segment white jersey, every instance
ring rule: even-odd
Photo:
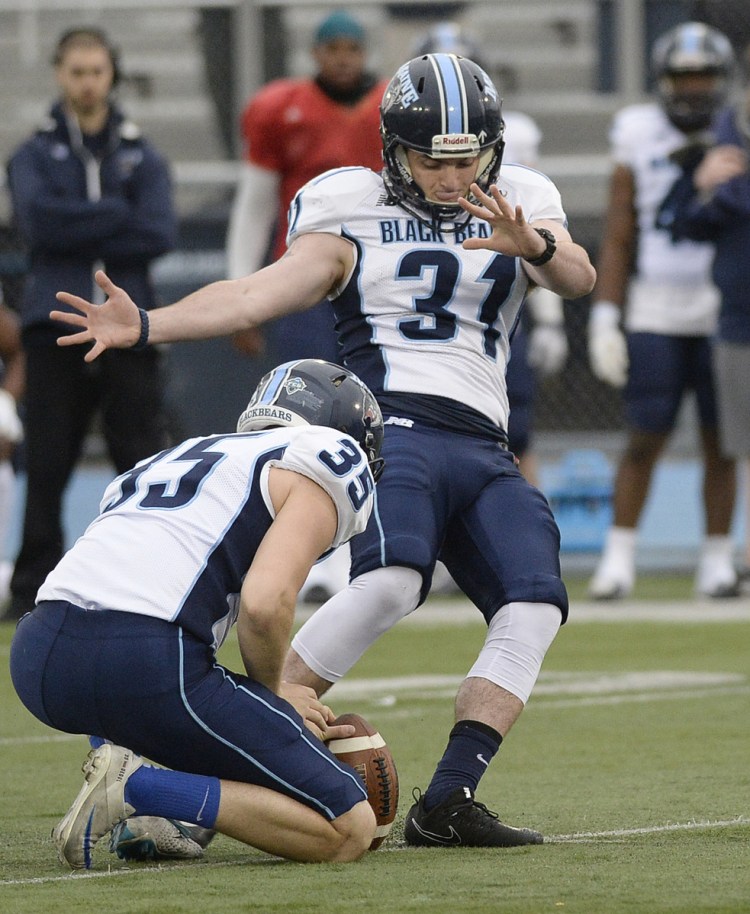
[[[530,283],[519,259],[485,250],[464,250],[460,244],[467,237],[488,237],[491,232],[487,222],[473,219],[459,234],[428,227],[389,200],[381,176],[361,167],[328,171],[302,188],[292,202],[288,242],[307,232],[328,232],[348,239],[355,249],[356,263],[352,273],[332,298],[345,364],[365,382],[379,400],[385,412],[419,418],[428,398],[440,397],[455,402],[456,407],[506,430],[508,411],[505,375],[510,335]],[[512,207],[520,203],[530,224],[541,219],[567,224],[559,193],[548,177],[520,165],[504,166],[497,183]]]
[[[655,222],[658,209],[674,182],[681,174],[680,166],[670,160],[670,154],[689,144],[689,138],[672,124],[658,103],[648,103],[626,107],[615,116],[610,136],[614,161],[630,169],[634,177],[638,232],[638,241],[635,272],[629,292],[625,323],[628,330],[681,335],[709,335],[715,330],[719,296],[710,279],[713,245],[688,241],[673,242],[669,230],[657,228]]]
[[[275,516],[268,489],[269,470],[274,467],[295,471],[317,482],[334,500],[339,520],[333,546],[338,546],[364,530],[373,506],[374,484],[364,453],[350,436],[329,428],[304,426],[247,433],[194,438],[142,462],[110,483],[102,497],[100,513],[44,582],[36,600],[64,600],[88,610],[108,609],[150,616],[178,623],[215,648],[222,642],[237,615],[240,587],[257,549]]]

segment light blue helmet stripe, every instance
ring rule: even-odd
[[[442,134],[458,134],[467,132],[466,119],[466,96],[462,75],[455,56],[446,54],[437,54],[432,55],[438,78],[441,93],[442,115]]]
[[[272,403],[289,374],[290,369],[298,363],[294,362],[289,362],[279,366],[274,370],[258,402],[261,403]]]

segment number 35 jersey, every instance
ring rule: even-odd
[[[484,220],[473,219],[457,233],[426,226],[388,199],[381,176],[365,168],[343,168],[327,172],[302,187],[291,205],[288,244],[304,233],[323,232],[346,238],[355,248],[356,263],[351,275],[332,298],[344,363],[366,383],[387,409],[390,394],[396,394],[399,401],[429,396],[447,398],[482,415],[501,428],[507,429],[508,407],[505,378],[510,338],[529,284],[520,259],[486,250],[464,250],[461,242],[470,237],[489,237],[491,229]],[[512,206],[520,204],[529,223],[544,219],[567,224],[558,191],[547,177],[524,166],[504,166],[497,185]]]
[[[39,591],[37,600],[64,600],[89,610],[108,609],[147,615],[178,623],[215,648],[222,642],[237,615],[238,595],[245,575],[262,540],[275,516],[267,485],[272,466],[300,473],[318,483],[333,499],[339,517],[334,548],[364,530],[373,506],[374,484],[364,453],[350,436],[326,427],[295,427],[248,433],[194,438],[142,462],[110,483],[102,498],[100,513],[51,573]]]

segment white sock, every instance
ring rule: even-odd
[[[702,546],[696,574],[696,587],[700,591],[709,593],[716,588],[730,586],[736,583],[736,574],[733,561],[734,553],[734,544],[731,536],[723,535],[711,535],[704,539]]]
[[[702,545],[701,554],[701,559],[712,560],[723,562],[731,563],[733,559],[734,549],[734,543],[732,537],[728,535],[710,535],[705,538]]]
[[[619,561],[626,564],[632,564],[634,560],[637,536],[637,532],[635,528],[626,528],[613,526],[608,530],[605,544],[604,557],[614,561]]]
[[[633,528],[626,528],[613,526],[607,531],[604,548],[597,569],[597,576],[613,577],[618,580],[632,584],[635,578],[635,555],[637,539],[637,530]]]
[[[0,464],[0,559],[5,558],[13,515],[16,493],[16,478],[11,463],[4,459]]]

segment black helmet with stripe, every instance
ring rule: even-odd
[[[458,204],[445,204],[428,201],[411,174],[405,149],[411,149],[435,158],[464,158],[476,155],[480,157],[476,182],[484,191],[496,180],[502,158],[504,125],[499,94],[485,71],[472,60],[452,54],[436,53],[416,57],[401,66],[386,88],[381,106],[381,134],[384,150],[384,180],[389,194],[409,213],[432,225],[449,220],[455,229],[466,223],[470,217]]]
[[[689,133],[706,129],[721,106],[726,102],[734,66],[734,54],[730,41],[722,32],[701,22],[685,22],[663,34],[654,45],[651,56],[652,67],[662,105],[669,118],[678,129]],[[705,88],[680,86],[679,76],[700,75],[713,78]]]
[[[366,455],[376,483],[382,473],[384,462],[380,455],[383,438],[383,419],[378,403],[369,388],[353,373],[340,365],[317,359],[301,359],[282,364],[266,374],[258,384],[247,407],[238,419],[237,432],[247,432],[282,426],[289,427],[311,425],[329,427],[350,435],[362,448]]]

